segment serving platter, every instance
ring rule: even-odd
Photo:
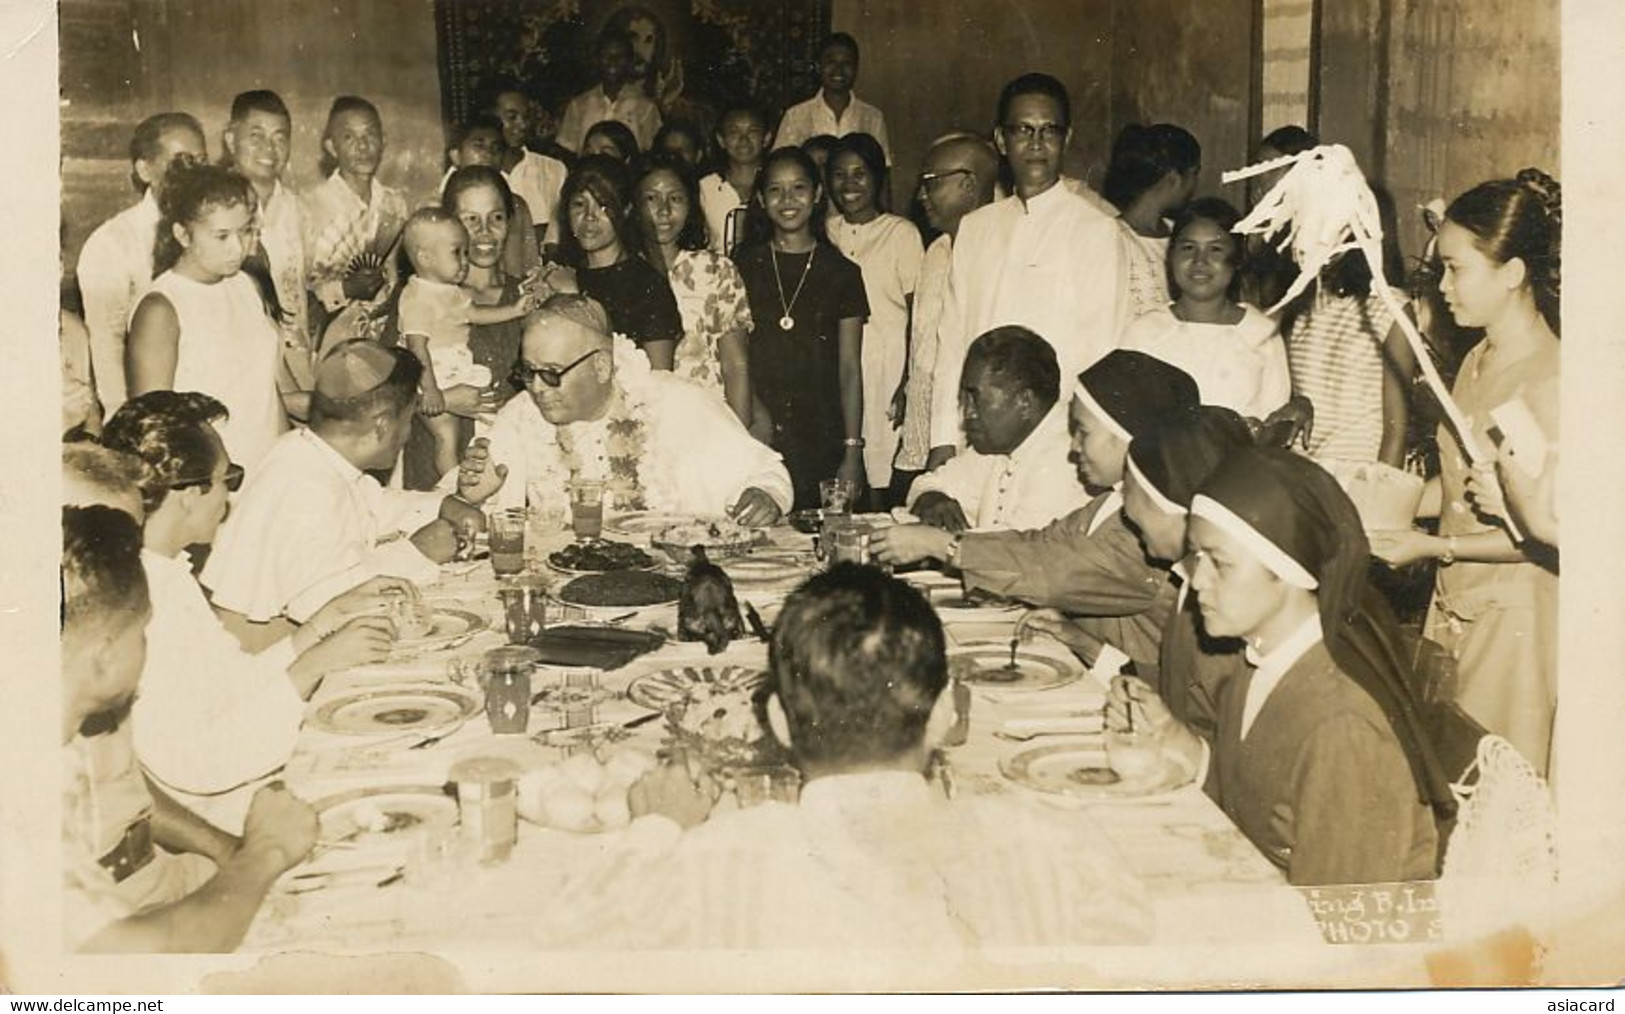
[[[676,603],[683,587],[680,581],[654,571],[614,571],[579,576],[572,579],[560,589],[557,596],[561,602],[591,609],[610,609],[639,608]]]

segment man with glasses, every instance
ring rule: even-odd
[[[1079,373],[1117,345],[1123,314],[1120,276],[1122,271],[1114,221],[1062,180],[1062,161],[1070,136],[1070,101],[1064,86],[1052,76],[1033,73],[1012,80],[1002,92],[994,141],[1012,171],[1014,194],[967,215],[954,242],[947,303],[938,332],[940,365],[933,383],[939,391],[958,391],[964,353],[973,338],[997,326],[1020,323],[1054,346],[1061,369],[1063,402],[1070,397]],[[937,397],[932,410],[932,466],[949,459],[964,443],[956,400]]]
[[[571,480],[603,481],[609,513],[643,510],[698,516],[729,516],[744,526],[772,525],[792,503],[791,479],[779,455],[751,437],[718,394],[669,373],[652,371],[647,358],[628,339],[611,333],[607,316],[599,303],[578,294],[555,295],[527,320],[516,377],[530,395],[511,399],[497,415],[489,432],[489,459],[467,460],[443,479],[442,488],[449,491],[456,484],[483,484],[493,468],[507,477],[492,499],[500,507],[529,505],[562,516],[568,513],[568,491]]]
[[[146,520],[142,533],[141,563],[150,591],[152,612],[146,630],[146,660],[133,713],[135,749],[144,769],[176,800],[226,831],[239,831],[255,789],[291,756],[307,700],[329,671],[384,659],[393,641],[392,631],[383,615],[391,588],[410,594],[410,586],[396,579],[374,579],[332,599],[288,637],[252,654],[222,626],[194,576],[186,547],[212,544],[229,507],[229,494],[241,487],[245,471],[230,461],[214,423],[226,415],[223,404],[203,393],[159,390],[130,399],[108,422],[103,443],[140,461],[138,487]]]
[[[410,431],[423,366],[409,351],[358,339],[335,348],[318,366],[309,427],[283,435],[247,480],[220,531],[201,576],[224,623],[252,651],[290,634],[292,624],[310,624],[327,601],[371,578],[385,576],[418,583],[436,579],[439,564],[450,560],[456,548],[456,524],[482,524],[480,505],[502,483],[501,470],[464,470],[467,478],[447,495],[386,489],[368,473],[392,468]],[[465,460],[486,454],[478,439],[465,454]]]
[[[927,468],[934,404],[939,397],[957,403],[953,387],[941,387],[934,375],[943,368],[939,355],[938,332],[945,306],[954,239],[965,216],[994,200],[999,159],[990,143],[969,133],[946,135],[934,143],[926,157],[918,185],[919,198],[931,225],[942,233],[925,252],[913,305],[901,443],[895,467],[899,471],[917,473]]]

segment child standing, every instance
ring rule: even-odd
[[[1286,350],[1273,320],[1255,308],[1236,301],[1241,241],[1231,230],[1241,216],[1224,200],[1208,198],[1192,202],[1174,224],[1165,268],[1177,296],[1173,303],[1134,319],[1124,333],[1123,347],[1143,351],[1183,370],[1197,381],[1203,404],[1226,407],[1247,419],[1253,428],[1289,401],[1291,386]]]
[[[869,310],[860,270],[819,236],[824,216],[823,193],[814,164],[799,148],[781,148],[766,159],[757,182],[759,207],[769,229],[766,239],[748,244],[736,257],[754,321],[750,370],[753,391],[771,419],[771,445],[782,454],[794,486],[796,507],[819,507],[819,482],[836,476],[862,485],[864,470],[862,333]]]
[[[900,396],[905,383],[908,354],[908,322],[924,252],[918,229],[907,219],[880,210],[881,196],[887,192],[887,174],[882,147],[868,134],[855,133],[840,139],[832,152],[825,173],[839,215],[828,220],[831,243],[861,269],[871,313],[863,329],[862,359],[864,383],[864,460],[869,486],[877,493],[888,493],[886,506],[902,497],[889,495],[893,465],[900,438]]]
[[[701,205],[709,235],[709,249],[724,256],[731,256],[738,250],[744,237],[747,212],[756,184],[763,157],[772,142],[772,135],[767,129],[765,116],[755,107],[744,105],[727,109],[718,122],[717,140],[725,156],[726,164],[724,171],[703,176],[699,185]]]
[[[403,242],[414,269],[399,302],[399,330],[407,346],[422,363],[421,408],[435,441],[435,466],[443,475],[456,467],[463,448],[459,446],[457,417],[447,413],[442,388],[463,384],[482,388],[491,385],[491,370],[474,362],[469,346],[471,324],[497,324],[523,316],[530,307],[528,299],[492,307],[475,306],[468,291],[460,286],[468,271],[468,233],[456,216],[440,208],[422,208],[407,221]]]
[[[218,166],[177,164],[170,169],[163,195],[154,267],[158,274],[132,315],[127,356],[128,393],[132,397],[154,390],[198,391],[222,402],[230,414],[217,428],[232,461],[252,470],[289,423],[277,387],[282,348],[276,321],[286,318],[279,309],[269,277],[250,277],[243,264],[255,245],[256,197],[252,185],[240,174]]]

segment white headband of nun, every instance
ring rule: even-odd
[[[1101,420],[1109,431],[1124,442],[1131,442],[1133,438],[1132,434],[1124,427],[1092,397],[1087,388],[1086,384],[1080,381],[1075,389],[1075,395],[1082,403],[1086,409]]]
[[[1197,495],[1193,500],[1190,511],[1192,515],[1206,519],[1243,544],[1262,565],[1288,584],[1307,590],[1315,590],[1319,582],[1295,559],[1261,534],[1247,522],[1223,505],[1204,495]]]
[[[1126,457],[1127,469],[1150,500],[1163,514],[1181,516],[1187,513],[1186,509],[1168,497],[1149,480],[1135,462],[1131,454]]]

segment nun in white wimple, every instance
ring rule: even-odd
[[[1449,799],[1430,746],[1420,730],[1392,623],[1366,589],[1368,547],[1353,505],[1328,472],[1285,451],[1247,448],[1228,456],[1191,500],[1187,541],[1191,554],[1190,584],[1208,634],[1244,640],[1247,667],[1218,688],[1216,731],[1210,748],[1173,718],[1161,700],[1144,685],[1117,692],[1108,721],[1120,726],[1133,708],[1135,725],[1160,731],[1164,749],[1184,759],[1193,771],[1205,771],[1205,789],[1261,851],[1297,885],[1368,883],[1429,879],[1437,874],[1439,840],[1434,815]]]

